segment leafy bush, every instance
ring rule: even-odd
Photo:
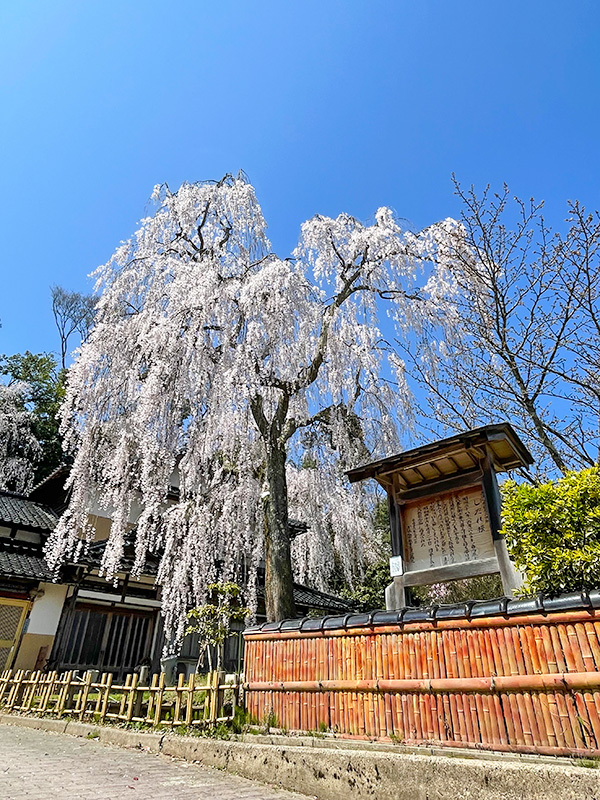
[[[391,582],[389,560],[385,559],[368,566],[366,570],[362,581],[353,588],[345,587],[340,591],[340,595],[349,601],[354,610],[362,612],[385,608],[385,588]]]
[[[581,591],[600,587],[600,468],[596,467],[578,472],[570,472],[559,480],[535,486],[507,481],[502,485],[503,503],[503,530],[509,551],[517,568],[526,576],[522,594],[544,593],[555,594],[566,591]]]

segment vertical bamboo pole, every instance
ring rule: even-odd
[[[94,710],[94,712],[97,716],[100,712],[102,701],[102,692],[107,675],[107,673],[103,673],[100,677],[100,681],[97,685],[98,690]]]
[[[210,674],[210,685],[209,694],[210,700],[209,709],[210,707],[209,716],[209,723],[215,723],[218,716],[218,695],[219,673],[216,669]]]
[[[179,717],[180,717],[183,690],[185,678],[184,674],[180,673],[178,677],[178,681],[175,690],[175,701],[173,721],[173,725],[178,725],[180,721]]]
[[[132,718],[134,712],[134,708],[137,697],[138,691],[137,687],[139,678],[138,674],[134,673],[131,677],[130,685],[129,690],[129,694],[127,702],[126,721],[130,722]]]
[[[158,689],[158,684],[159,676],[156,673],[152,675],[151,683],[148,689],[148,694],[149,696],[147,708],[146,721],[151,724],[153,723],[154,715],[155,700]]]
[[[52,671],[47,675],[46,686],[42,698],[40,706],[40,712],[45,713],[51,700],[58,675],[56,671]]]
[[[129,695],[129,691],[131,683],[131,675],[127,675],[125,678],[125,683],[121,690],[121,697],[119,707],[118,715],[118,719],[122,719],[125,720],[125,710],[127,702]]]
[[[62,674],[61,682],[61,688],[58,701],[58,716],[60,717],[66,710],[67,701],[71,687],[71,683],[73,676],[73,670]]]
[[[100,722],[104,722],[105,720],[109,705],[110,697],[110,692],[113,680],[113,674],[109,672],[106,682],[104,686],[104,695],[103,697],[100,715]]]
[[[194,693],[195,683],[195,675],[193,672],[189,677],[188,681],[187,694],[187,701],[186,708],[185,721],[186,725],[190,726],[192,722],[193,718]],[[206,700],[205,703],[206,706]]]
[[[0,706],[4,697],[7,692],[12,677],[13,669],[4,670],[0,682]]]
[[[16,699],[20,690],[21,683],[23,679],[24,675],[24,671],[21,669],[16,672],[11,688],[8,695],[6,706],[6,711],[11,711],[14,707],[16,703]]]
[[[166,678],[165,673],[161,672],[156,693],[155,699],[154,718],[153,722],[154,726],[158,726],[161,722],[162,710],[162,705]]]
[[[86,712],[86,707],[89,693],[92,682],[92,671],[87,671],[85,676],[85,680],[84,685],[80,693],[79,700],[79,719],[82,721]]]
[[[39,670],[31,673],[28,682],[28,687],[24,695],[22,707],[25,712],[31,710],[32,705],[37,686],[41,673]]]

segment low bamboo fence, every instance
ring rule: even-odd
[[[351,626],[347,618],[335,629],[301,630],[256,630],[247,632],[245,646],[245,710],[258,719],[270,718],[275,725],[291,731],[332,731],[344,736],[395,741],[413,745],[433,745],[555,755],[600,756],[600,615],[593,609],[547,614],[540,613],[472,619],[452,619],[373,625]]]
[[[127,675],[123,683],[115,682],[111,673],[105,673],[100,676],[91,671],[80,673],[72,671],[64,673],[16,670],[6,670],[0,674],[0,712],[28,713],[72,718],[97,722],[143,723],[152,726],[192,726],[207,727],[234,718],[240,684],[237,678],[232,682],[224,683],[224,673],[215,670],[202,681],[200,676],[192,674],[187,680],[180,674],[177,685],[167,686],[165,674],[153,675],[149,685],[141,685],[137,674]]]

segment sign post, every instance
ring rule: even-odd
[[[392,554],[389,571],[393,580],[386,591],[386,606],[389,610],[406,606],[406,588],[500,572],[505,594],[512,595],[522,582],[509,557],[504,539],[499,533],[501,526],[501,503],[496,473],[530,465],[533,459],[509,423],[482,427],[352,470],[347,474],[352,482],[373,477],[387,490],[390,515]]]

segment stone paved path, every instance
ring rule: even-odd
[[[58,734],[1,724],[0,729],[0,800],[120,800],[125,797],[129,800],[307,800],[306,796],[282,790],[273,789],[243,778],[213,769],[138,750],[129,750],[63,734]]]

